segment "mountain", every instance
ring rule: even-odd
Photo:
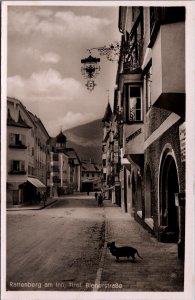
[[[66,134],[67,140],[67,147],[71,147],[75,149],[80,159],[91,159],[95,161],[97,163],[101,163],[102,160],[101,153],[102,146],[101,146],[103,134],[102,122],[101,119],[98,119],[88,123],[74,127],[64,131],[65,136]]]

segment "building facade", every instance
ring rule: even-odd
[[[119,20],[118,24],[121,35],[121,48],[116,79],[116,85],[113,114],[115,126],[111,125],[109,131],[115,129],[115,135],[118,140],[120,190],[121,196],[121,205],[124,211],[134,216],[136,220],[153,233],[160,242],[173,242],[178,243],[178,256],[184,259],[185,207],[185,8],[181,7],[119,7]]]
[[[8,107],[7,116],[7,205],[18,205],[26,203],[32,203],[37,201],[37,193],[45,191],[46,185],[46,168],[47,152],[46,147],[49,136],[46,130],[40,120],[26,109],[22,103],[18,99],[7,97],[7,109]],[[41,150],[39,149],[40,145],[38,147],[36,142],[39,138],[41,142]]]
[[[65,135],[61,131],[55,138],[51,138],[49,142],[50,156],[48,165],[48,169],[47,184],[50,188],[50,197],[57,196],[72,193],[75,191],[80,191],[81,187],[81,165],[80,160],[76,152],[73,148],[66,148],[66,142],[67,140]]]
[[[101,165],[95,163],[90,160],[83,160],[81,163],[81,191],[83,192],[100,191],[101,189],[101,180],[102,170]]]

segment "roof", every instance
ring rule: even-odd
[[[27,129],[33,128],[27,124],[22,118],[20,112],[19,113],[18,121],[16,122],[12,117],[10,111],[10,109],[8,109],[7,118],[7,125],[10,126],[20,127],[25,128],[29,128]]]
[[[111,107],[109,102],[108,102],[106,110],[104,116],[102,120],[102,122],[107,122],[111,121],[112,116],[112,112]]]
[[[36,124],[34,120],[31,115],[33,114],[29,112],[26,108],[21,101],[15,98],[11,97],[8,96],[7,99],[8,103],[9,101],[11,102],[15,101],[13,102],[18,103],[23,110],[23,111],[28,117],[34,125],[36,128]],[[30,128],[32,128],[31,126]]]
[[[61,144],[66,143],[67,138],[66,137],[62,132],[62,130],[56,137],[56,142]]]
[[[69,158],[74,159],[74,163],[77,164],[81,164],[80,160],[76,152],[73,148],[65,148],[63,152],[67,155],[68,155]]]
[[[31,112],[29,110],[28,112],[35,123],[35,124],[39,126],[39,128],[41,128],[48,137],[49,140],[50,137],[44,125],[40,119],[35,115]]]
[[[101,165],[96,164],[89,161],[82,161],[82,171],[87,172],[101,172]]]

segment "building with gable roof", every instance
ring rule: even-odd
[[[82,192],[99,191],[101,190],[101,184],[102,166],[98,164],[97,164],[91,160],[83,160],[81,166],[81,190]]]
[[[40,120],[26,109],[22,102],[14,98],[8,97],[7,100],[7,205],[20,205],[37,201],[37,195],[39,191],[45,191],[46,187],[47,161],[47,141],[49,136],[44,126]]]

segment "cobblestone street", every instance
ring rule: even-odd
[[[177,245],[160,243],[127,214],[123,213],[121,209],[113,204],[108,200],[104,200],[104,207],[98,207],[93,195],[77,195],[60,199],[50,206],[44,209],[27,211],[23,210],[8,212],[8,223],[7,290],[16,290],[90,291],[183,291],[183,262],[177,258]],[[115,241],[117,246],[128,245],[137,248],[143,260],[138,257],[133,264],[130,259],[122,258],[117,262],[105,245],[111,241]],[[26,282],[30,282],[30,286],[24,286]]]
[[[184,265],[182,261],[177,258],[177,244],[170,244],[160,243],[149,233],[145,230],[127,214],[123,213],[120,208],[112,207],[105,207],[106,221],[106,241],[115,241],[117,246],[129,245],[138,249],[139,253],[143,258],[143,260],[136,256],[136,263],[133,263],[125,258],[121,258],[119,262],[116,262],[115,257],[113,257],[108,248],[105,252],[105,260],[101,280],[102,285],[108,282],[111,284],[117,283],[122,285],[122,291],[183,291],[183,279],[184,281],[183,271]],[[105,290],[105,288],[101,288],[101,290]]]

